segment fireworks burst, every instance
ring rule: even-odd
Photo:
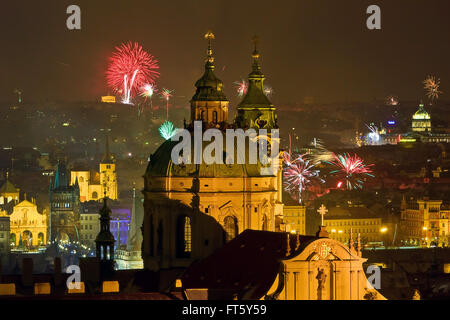
[[[346,182],[346,187],[348,190],[355,189],[362,189],[365,177],[374,177],[372,171],[369,167],[373,165],[366,165],[360,157],[356,155],[351,156],[347,153],[343,155],[334,155],[334,161],[326,162],[328,163],[337,168],[337,169],[330,172],[330,174],[334,174]]]
[[[170,139],[176,134],[177,130],[174,126],[172,122],[168,121],[166,121],[158,128],[161,137],[166,140],[168,140]]]
[[[440,83],[440,79],[437,79],[433,76],[428,76],[423,82],[427,97],[433,102],[436,98],[437,100],[440,94],[443,92],[439,91]]]
[[[391,95],[387,97],[386,98],[386,102],[385,100],[386,105],[391,106],[397,106],[399,104],[399,100],[398,97],[394,96],[395,95]]]
[[[236,86],[237,93],[239,97],[243,97],[247,92],[248,88],[248,82],[245,80],[240,80],[242,81],[238,81],[234,82],[235,88]]]
[[[153,84],[145,84],[142,88],[141,96],[147,98],[151,99],[154,93],[157,92],[156,86]]]
[[[158,68],[159,70],[158,62],[154,57],[145,51],[143,49],[137,42],[133,43],[129,42],[127,43],[115,48],[116,50],[110,58],[110,63],[107,72],[106,72],[108,85],[114,90],[123,94],[123,103],[129,104],[131,103],[131,99],[139,90],[141,88],[148,83],[153,84],[159,76]]]
[[[173,90],[168,90],[170,89],[163,88],[161,92],[161,97],[166,100],[166,119],[168,119],[169,115],[169,101],[170,99],[173,95]]]
[[[300,155],[295,158],[295,160],[291,161],[291,155],[286,152],[283,155],[285,165],[283,173],[284,180],[285,190],[290,193],[293,198],[297,200],[301,203],[302,199],[302,193],[307,190],[308,186],[312,185],[314,183],[322,183],[325,181],[319,177],[319,170],[314,169],[314,164],[311,164],[309,160],[306,159],[304,155]]]
[[[376,145],[379,143],[380,137],[378,128],[372,123],[369,125],[366,124],[366,127],[371,131],[367,134],[366,139],[367,144],[372,145]]]
[[[313,163],[316,165],[321,164],[319,163],[324,162],[332,160],[334,155],[332,152],[325,148],[325,147],[321,139],[315,138],[314,138],[310,145],[314,147],[314,148],[309,155],[311,158]]]
[[[272,95],[273,94],[273,90],[271,86],[269,85],[264,85],[264,91],[266,95],[266,96],[270,98]]]

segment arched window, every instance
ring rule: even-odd
[[[98,197],[98,194],[95,190],[92,194],[92,198],[95,199],[99,198]]]
[[[83,177],[79,177],[79,182],[82,182],[80,183],[84,182],[84,178]]]
[[[218,118],[218,114],[217,111],[213,111],[212,116],[213,119],[212,120],[213,123],[217,123]]]
[[[11,233],[10,236],[10,242],[11,246],[16,246],[16,235],[15,233]]]
[[[224,220],[224,227],[226,234],[226,241],[230,241],[232,239],[237,236],[238,232],[238,222],[235,216],[226,216]]]
[[[191,219],[187,216],[179,216],[177,222],[177,257],[184,258],[190,257],[192,249],[192,232]]]
[[[46,244],[44,242],[44,235],[42,232],[38,234],[38,245],[42,245]]]

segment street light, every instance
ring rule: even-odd
[[[388,230],[388,228],[386,227],[382,227],[380,230],[381,233],[386,233]]]

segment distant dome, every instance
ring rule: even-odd
[[[426,120],[431,119],[431,118],[428,112],[424,109],[424,105],[420,103],[419,108],[413,116],[413,119],[416,120]]]

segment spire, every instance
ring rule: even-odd
[[[228,101],[223,91],[223,82],[219,79],[218,79],[214,73],[215,68],[214,61],[215,60],[213,55],[212,42],[215,38],[215,35],[209,30],[204,36],[208,43],[207,48],[207,55],[205,61],[205,71],[202,77],[195,83],[195,87],[197,88],[196,92],[191,101]]]
[[[110,220],[111,210],[107,204],[107,200],[106,191],[104,191],[103,203],[103,207],[99,210],[100,218],[100,231],[95,240],[96,244],[96,252],[97,258],[99,258],[101,262],[101,268],[103,272],[109,273],[114,270],[114,245],[115,241],[114,237],[110,231]]]
[[[105,152],[103,158],[101,162],[104,163],[112,163],[113,161],[110,153],[109,144],[109,136],[107,132],[106,131],[105,140]]]
[[[273,105],[266,95],[264,88],[264,83],[265,77],[261,70],[260,60],[260,54],[258,50],[259,37],[255,35],[252,40],[254,47],[252,54],[253,62],[252,66],[252,70],[248,77],[248,88],[247,92],[245,96],[239,105],[239,108],[251,107],[254,108],[273,108]]]
[[[258,51],[257,46],[259,43],[259,38],[256,34],[252,39],[252,41],[254,44],[254,50],[252,54],[252,56],[254,60],[252,68],[252,73],[258,73],[262,75],[261,68],[259,61],[260,55]]]
[[[54,189],[64,188],[68,187],[67,176],[66,164],[59,161],[58,162],[56,170],[55,177]]]

